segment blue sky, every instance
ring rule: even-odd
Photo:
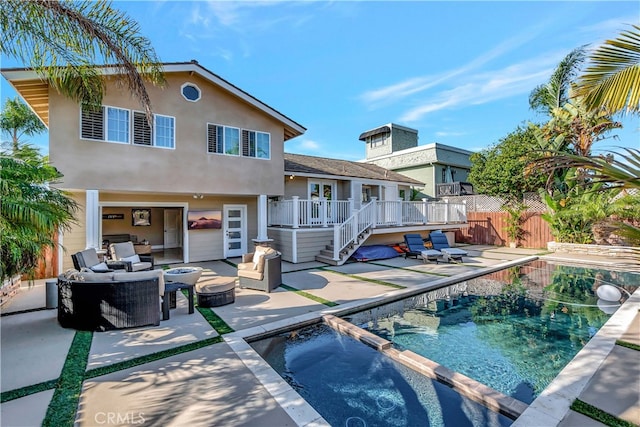
[[[286,152],[355,160],[364,158],[364,144],[357,138],[362,132],[390,122],[418,129],[420,145],[437,142],[473,151],[487,148],[523,123],[546,119],[529,110],[528,97],[533,87],[545,82],[562,58],[574,48],[587,44],[595,46],[640,22],[640,7],[637,1],[539,2],[434,2],[332,1],[302,2],[114,1],[114,6],[125,11],[140,23],[142,33],[150,39],[163,62],[178,62],[194,60],[306,127],[306,134],[285,143]],[[614,133],[620,138],[601,141],[593,148],[602,150],[621,146],[640,148],[640,120],[636,117],[617,117],[625,126]],[[16,95],[2,79],[2,99]],[[2,67],[22,66],[3,57]],[[46,144],[46,137],[31,139],[36,144]]]

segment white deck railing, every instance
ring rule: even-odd
[[[466,205],[462,203],[434,202],[422,201],[377,201],[374,197],[371,203],[364,206],[371,206],[372,226],[382,227],[405,226],[409,225],[462,223],[466,222]],[[355,211],[353,199],[338,201],[323,199],[312,200],[300,199],[294,195],[293,199],[278,201],[270,201],[268,207],[268,224],[275,226],[286,226],[294,228],[305,227],[324,227],[340,225],[349,220]]]
[[[338,261],[340,258],[340,252],[350,244],[355,241],[361,233],[371,227],[374,222],[376,205],[375,200],[373,200],[365,205],[359,210],[355,211],[354,214],[342,223],[334,226],[333,253],[333,260]]]

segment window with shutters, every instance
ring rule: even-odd
[[[143,145],[152,146],[152,133],[151,128],[148,123],[145,113],[141,112],[134,111],[133,116],[133,143],[139,145]]]
[[[100,140],[100,141],[104,140],[104,107],[99,107],[97,110],[87,106],[83,106],[81,110],[81,138],[84,139]]]
[[[207,124],[207,152],[215,154],[240,155],[240,129],[232,127],[223,126],[214,124]]]
[[[270,159],[270,134],[262,132],[246,130],[242,130],[243,156],[267,159]]]
[[[223,126],[216,125],[212,124],[207,124],[207,149],[208,153],[214,153],[219,154],[223,153],[223,137],[224,133],[223,130]]]
[[[149,125],[146,115],[142,112],[107,106],[103,106],[95,109],[84,106],[81,110],[81,121],[80,126],[81,138],[93,140],[149,146],[154,146],[164,148],[175,148],[175,117],[154,114],[154,125],[152,129]]]

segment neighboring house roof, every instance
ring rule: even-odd
[[[326,158],[295,154],[284,153],[285,167],[285,175],[292,175],[325,176],[338,177],[357,178],[386,181],[410,185],[424,185],[424,183],[396,172],[381,167],[376,165],[344,160]]]
[[[414,147],[379,156],[361,160],[359,162],[374,162],[379,165],[391,169],[398,169],[435,164],[441,164],[450,165],[456,167],[467,168],[471,167],[470,157],[473,152],[459,148],[437,143],[431,143],[431,144]]]
[[[186,72],[193,72],[274,118],[285,125],[284,141],[303,134],[307,130],[303,126],[219,76],[202,66],[196,61],[185,62],[167,63],[162,64],[165,73]],[[49,112],[48,83],[42,79],[34,70],[27,68],[9,68],[0,70],[5,79],[11,84],[38,116],[45,125],[49,127]],[[103,75],[113,75],[117,73],[117,68],[113,66],[97,65]]]

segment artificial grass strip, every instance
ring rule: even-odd
[[[372,262],[368,262],[368,264],[389,268],[407,271],[423,274],[428,275],[432,275],[442,277],[450,277],[451,275],[449,274],[434,272],[420,270],[407,267],[391,266],[379,263]]]
[[[205,308],[197,306],[196,308],[213,328],[221,335],[222,335],[234,332],[234,329],[232,328],[210,308]]]
[[[334,270],[328,268],[322,267],[321,269],[329,272],[341,275],[363,281],[381,285],[398,289],[405,289],[405,286],[397,285],[392,283],[374,279],[367,278],[362,276],[355,275]]]
[[[13,400],[33,394],[48,390],[55,388],[58,382],[58,379],[54,379],[36,384],[27,386],[12,390],[7,391],[0,394],[0,403],[4,403]]]
[[[89,379],[137,366],[173,356],[179,354],[195,350],[214,344],[224,341],[222,337],[218,336],[198,341],[150,354],[105,366],[88,370],[84,375],[84,379]]]
[[[301,296],[305,297],[314,301],[325,305],[329,307],[335,307],[339,304],[314,295],[298,289],[281,283],[280,287],[287,290],[295,293]]]
[[[49,405],[42,425],[46,427],[62,427],[67,426],[72,427],[74,424],[85,372],[87,364],[92,340],[93,332],[85,331],[77,331],[72,342],[60,376],[58,382],[57,387]]]
[[[572,404],[570,408],[574,411],[580,413],[604,424],[611,427],[637,427],[637,425],[621,419],[602,410],[579,399],[576,399]]]
[[[234,263],[226,259],[221,259],[223,260],[219,260],[229,265],[235,267],[233,268],[237,268],[237,264]]]
[[[197,305],[197,297],[194,292],[194,303],[195,307],[198,311],[212,327],[218,334],[222,335],[234,332],[234,329],[229,326],[224,320],[214,313],[212,309],[208,308],[204,308]],[[182,288],[183,295],[188,299],[188,291]]]
[[[633,350],[640,351],[640,345],[621,340],[616,340],[616,344]]]

